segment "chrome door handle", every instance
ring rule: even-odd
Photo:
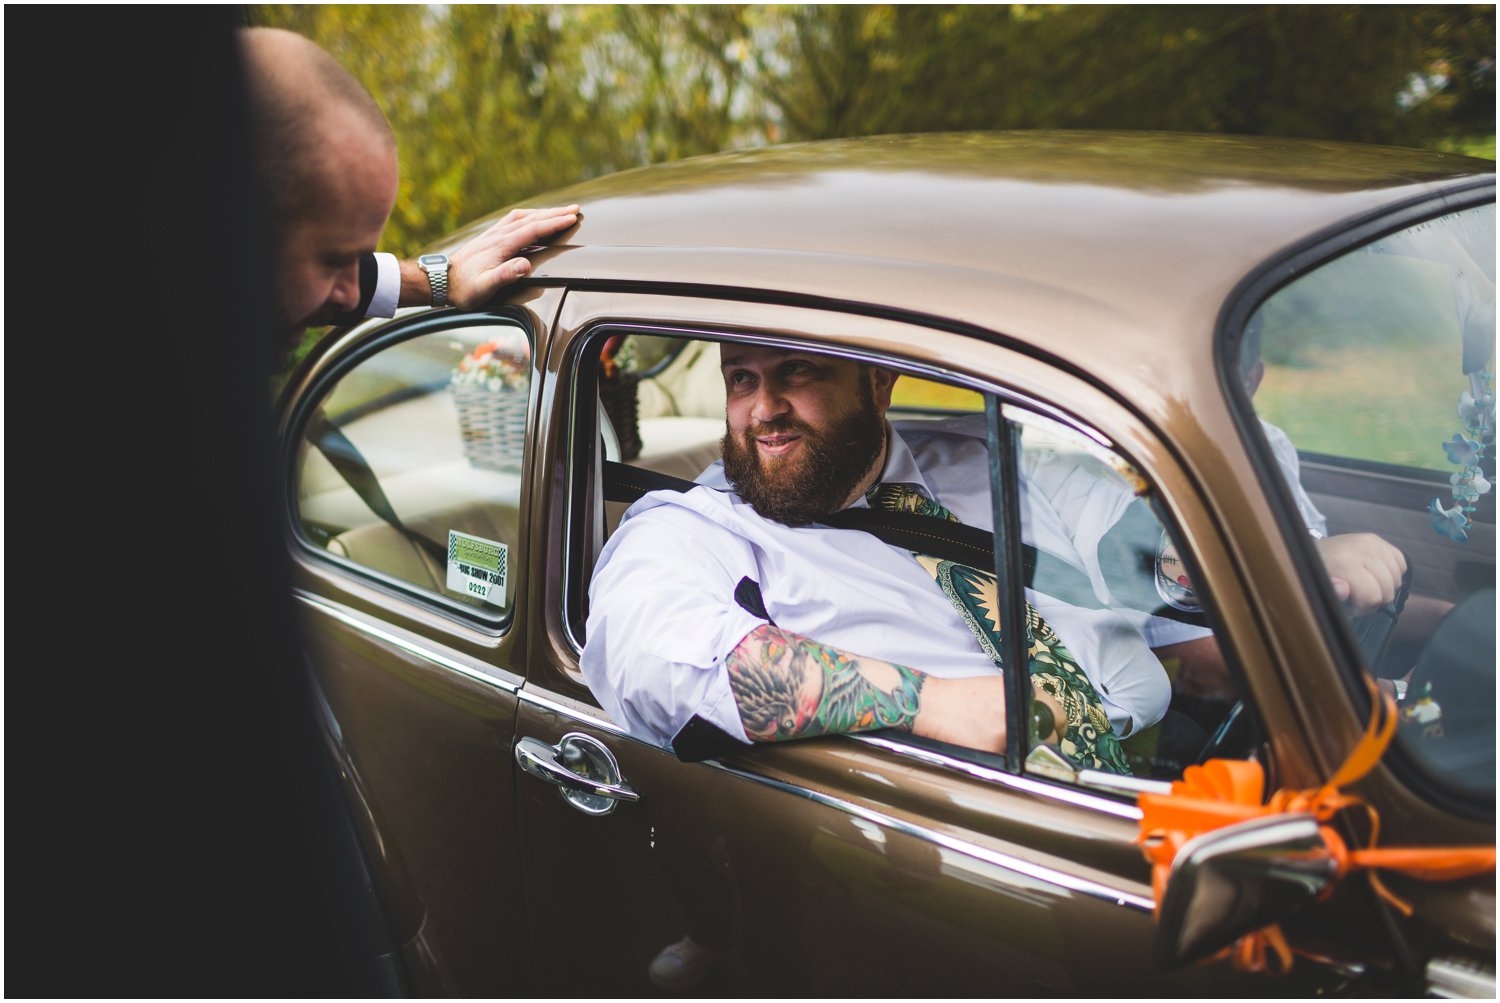
[[[554,746],[533,738],[520,738],[515,748],[516,761],[525,772],[560,788],[560,792],[571,805],[589,814],[601,815],[611,812],[619,801],[638,802],[641,796],[622,781],[616,760],[604,745],[591,737],[580,733],[568,733]]]

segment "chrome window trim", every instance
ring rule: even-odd
[[[1135,805],[1123,803],[1067,787],[1033,779],[1025,775],[1013,774],[929,750],[872,735],[857,734],[844,737],[878,747],[898,755],[941,767],[1029,794],[1045,797],[1133,821],[1140,821],[1143,812]],[[1170,790],[1170,784],[1160,784],[1162,791]]]
[[[519,695],[521,691],[520,677],[514,682],[500,678],[427,648],[411,640],[364,620],[340,605],[299,588],[293,590],[294,597],[309,606],[365,634],[408,653],[476,681],[484,683],[511,695]]]
[[[702,765],[809,800],[845,813],[896,830],[1002,868],[1083,894],[1148,913],[1155,907],[1153,899],[1082,878],[974,844],[827,794],[770,777],[754,771],[728,766],[717,760],[705,760]],[[1004,786],[1093,808],[1136,821],[1142,816],[1137,808],[1066,789],[1054,788],[1023,777],[1015,777],[875,737],[856,735],[847,737],[939,765],[944,765],[986,779],[998,779]],[[641,742],[616,725],[523,690],[520,699],[631,741]],[[669,750],[658,750],[663,755],[673,755]]]
[[[320,550],[299,536],[293,541],[309,559],[333,568],[363,584],[379,589],[402,601],[422,603],[427,610],[468,628],[482,632],[493,638],[503,637],[514,628],[514,603],[511,616],[486,619],[484,612],[476,607],[464,605],[445,595],[328,550]]]
[[[1427,992],[1431,997],[1450,998],[1494,999],[1496,995],[1496,976],[1494,971],[1464,960],[1451,958],[1434,958],[1426,965]]]
[[[831,354],[875,365],[898,363],[904,372],[997,397],[1007,417],[1021,425],[1074,434],[1094,453],[1101,448],[1112,453],[1111,464],[1127,478],[1143,485],[1144,480],[1110,438],[1062,410],[1017,391],[1000,388],[985,380],[900,356],[837,346]],[[575,553],[574,504],[580,444],[579,412],[582,346],[597,339],[599,330],[721,342],[730,339],[791,349],[806,348],[806,339],[713,330],[694,326],[603,321],[591,326],[586,337],[578,338],[569,388],[566,495],[569,507],[563,526],[565,562]],[[896,754],[1031,794],[1137,822],[1142,816],[1139,807],[1050,782],[1001,771],[888,740],[865,735],[849,735],[855,740],[875,745]],[[1121,787],[1123,793],[1168,792],[1171,786],[1142,780],[1138,786],[1101,782],[1100,786]],[[572,618],[564,615],[563,632],[575,656],[581,657],[583,645],[576,635]],[[575,717],[575,712],[540,698],[532,698],[542,705]],[[563,575],[563,610],[569,609],[570,577]],[[620,735],[628,735],[615,724],[595,720],[591,723]]]
[[[622,727],[604,718],[588,714],[523,688],[519,694],[520,700],[603,731],[606,731],[621,738],[639,741]]]
[[[534,325],[513,309],[434,312],[430,307],[400,308],[393,318],[368,318],[348,330],[333,347],[322,353],[316,370],[300,382],[290,380],[282,390],[284,396],[300,391],[300,404],[289,414],[279,401],[278,435],[282,440],[278,455],[286,473],[283,498],[287,535],[296,554],[386,591],[401,600],[421,602],[429,611],[499,639],[515,628],[516,601],[509,612],[494,615],[455,600],[438,592],[330,551],[311,541],[302,528],[295,467],[299,449],[313,448],[306,438],[307,413],[327,398],[341,379],[369,360],[399,344],[444,331],[473,327],[509,325],[523,333],[534,361],[539,337]],[[541,396],[541,381],[539,372],[529,386],[519,501],[523,512],[531,491],[525,475],[527,459],[535,446],[538,431],[535,416]]]
[[[898,831],[1004,869],[1081,894],[1147,913],[1155,907],[1153,899],[1122,890],[987,848],[832,796],[710,760],[706,765],[743,779],[763,784],[881,826]]]

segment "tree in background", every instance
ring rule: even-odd
[[[260,5],[247,8],[248,22],[289,28],[320,42],[357,76],[384,106],[400,143],[402,187],[386,237],[386,247],[406,255],[475,216],[579,180],[644,164],[769,143],[903,132],[1044,128],[1145,129],[1278,135],[1468,150],[1474,145],[1493,158],[1495,9],[1492,5],[1365,6],[1071,5],[745,5]]]

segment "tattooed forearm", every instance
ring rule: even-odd
[[[805,636],[764,624],[747,635],[726,660],[729,679],[747,735],[755,741],[772,741],[892,727],[910,731],[918,712],[925,673],[876,659],[865,659],[819,643]]]

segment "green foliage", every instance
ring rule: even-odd
[[[405,255],[473,218],[574,182],[639,165],[768,143],[905,132],[1049,128],[1150,129],[1314,137],[1445,149],[1494,158],[1494,7],[1490,5],[693,5],[349,5],[252,5],[249,22],[291,28],[321,43],[363,82],[387,111],[401,150],[402,192],[386,234],[385,247]]]
[[[1494,161],[1496,150],[1496,135],[1492,132],[1487,134],[1444,137],[1428,142],[1431,149]]]

